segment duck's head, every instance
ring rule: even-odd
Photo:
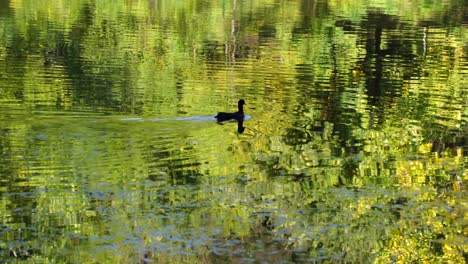
[[[245,103],[244,99],[240,99],[238,102],[238,106],[246,105],[245,104]]]

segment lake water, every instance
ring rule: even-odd
[[[29,263],[311,263],[459,263],[468,262],[468,143],[468,7],[465,1],[243,1],[239,0],[223,1],[42,1],[2,0],[0,10],[0,262]],[[235,111],[239,98],[246,100],[245,111],[248,116],[241,122],[217,123],[214,117],[219,111]]]

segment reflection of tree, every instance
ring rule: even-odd
[[[308,34],[320,31],[323,28],[321,23],[324,21],[320,18],[326,18],[330,13],[330,9],[327,1],[319,1],[315,0],[311,1],[307,0],[302,0],[300,6],[301,13],[300,20],[294,27],[293,31],[294,35],[301,36],[304,34]]]
[[[375,11],[369,11],[359,24],[360,30],[350,21],[345,20],[335,23],[336,26],[357,36],[357,47],[363,47],[365,52],[363,56],[351,58],[343,64],[343,54],[339,42],[341,37],[334,33],[328,33],[329,55],[328,65],[322,67],[328,69],[328,86],[325,90],[321,87],[324,77],[317,60],[310,64],[304,63],[296,64],[296,82],[299,94],[295,112],[306,116],[313,110],[320,110],[320,115],[315,114],[313,119],[303,118],[296,120],[290,129],[285,130],[284,143],[293,146],[300,153],[309,148],[317,149],[310,144],[310,135],[314,131],[313,127],[329,123],[333,125],[334,134],[339,136],[339,144],[348,155],[355,155],[362,152],[367,153],[374,145],[371,133],[382,134],[376,138],[393,136],[401,128],[404,132],[412,126],[395,120],[403,120],[407,119],[424,120],[424,116],[431,113],[430,107],[437,98],[426,93],[416,97],[408,97],[407,85],[411,82],[413,86],[420,85],[413,80],[421,81],[427,74],[429,60],[424,57],[427,39],[419,39],[420,29],[401,22],[398,17]],[[424,127],[425,138],[450,138],[434,142],[438,146],[447,146],[463,144],[463,137],[454,135],[460,130],[449,132],[448,128],[435,123],[432,118]],[[317,18],[311,18],[302,26],[295,26],[302,29],[294,31],[297,41],[303,42],[308,55],[315,52],[303,38],[319,30]],[[361,164],[353,159],[346,159],[343,168],[347,177],[357,172]],[[365,95],[351,81],[362,74],[364,81]],[[351,93],[354,98],[365,98],[364,107],[359,107],[345,98]],[[373,169],[377,175],[384,175],[383,165],[376,162]],[[414,137],[401,136],[399,140],[415,141]],[[448,60],[447,70],[455,67],[452,60]],[[401,144],[393,141],[392,146]],[[311,105],[317,109],[311,110]],[[364,131],[363,127],[371,130]]]
[[[23,101],[25,96],[24,85],[24,77],[26,74],[27,69],[26,65],[27,61],[27,57],[25,53],[26,52],[27,40],[22,37],[21,35],[13,33],[13,35],[6,51],[5,63],[2,70],[8,79],[4,81],[9,82],[16,85],[12,85],[13,89],[6,89],[6,85],[0,87],[0,90],[5,97],[11,93],[11,97],[19,101]],[[32,25],[30,30],[36,30]]]
[[[390,50],[382,49],[382,36],[383,30],[391,30],[396,28],[398,24],[397,19],[384,14],[369,12],[360,26],[366,30],[364,30],[365,34],[363,38],[365,43],[366,56],[365,56],[363,61],[360,63],[363,70],[366,74],[366,86],[370,100],[371,98],[371,105],[377,106],[377,102],[382,96],[384,87],[383,85],[383,60],[385,56],[394,53]]]
[[[74,99],[77,103],[81,101],[88,105],[113,106],[117,104],[112,100],[111,91],[114,80],[112,72],[107,74],[103,72],[99,74],[94,74],[93,69],[96,65],[89,65],[90,62],[83,55],[83,50],[86,46],[85,38],[90,32],[90,28],[94,23],[94,19],[95,9],[90,5],[84,5],[82,8],[80,18],[72,27],[69,38],[70,44],[64,60],[65,67],[67,71],[68,76],[72,83],[72,91]],[[119,67],[107,67],[102,70],[114,69]],[[105,30],[106,25],[104,22],[103,26]],[[105,37],[112,37],[112,34]],[[128,98],[126,95],[122,98]]]
[[[361,28],[365,29],[359,37],[358,43],[364,43],[366,53],[363,59],[358,61],[356,68],[360,69],[365,73],[366,83],[366,89],[369,100],[369,106],[373,106],[370,115],[375,117],[374,124],[381,124],[385,119],[384,115],[387,108],[391,108],[395,100],[401,93],[402,85],[404,80],[408,80],[413,76],[419,76],[418,72],[414,71],[421,67],[405,67],[405,65],[411,65],[417,62],[413,53],[412,48],[414,45],[414,37],[406,35],[408,31],[414,34],[406,25],[400,22],[398,18],[378,12],[368,12],[366,16],[361,23]],[[396,80],[392,75],[400,73],[394,70],[402,72],[402,79]],[[396,69],[393,67],[397,65]]]
[[[0,0],[0,17],[10,15],[11,9],[9,5],[9,0]]]

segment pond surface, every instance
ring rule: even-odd
[[[468,8],[465,1],[240,1],[52,1],[2,0],[0,10],[0,262],[29,263],[365,263],[462,263],[468,261],[467,138],[468,124]],[[245,99],[246,120],[218,124],[213,116],[220,111],[236,111],[237,100]]]

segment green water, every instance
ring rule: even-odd
[[[468,157],[468,7],[465,1],[238,1],[102,1],[98,0],[54,1],[2,0],[0,10],[0,263],[430,263],[462,263],[468,261]],[[234,111],[239,99],[245,99],[246,121],[218,124],[213,116],[220,111]]]

